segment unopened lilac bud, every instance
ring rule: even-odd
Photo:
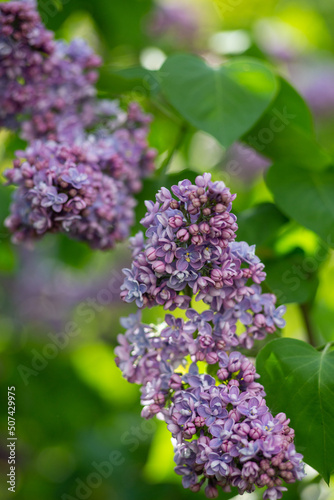
[[[199,233],[199,226],[196,224],[191,224],[188,229],[188,230],[191,235],[195,235]]]
[[[183,228],[179,230],[176,235],[179,240],[183,242],[189,241],[188,240],[190,236],[188,230],[184,228]]]
[[[242,437],[246,437],[248,434],[250,430],[250,428],[248,424],[245,423],[235,424],[234,430],[236,434]]]
[[[230,359],[230,360],[228,364],[228,370],[232,373],[234,373],[240,370],[241,365],[240,358],[234,357],[236,358]]]
[[[293,480],[293,476],[292,472],[288,471],[281,471],[280,476],[287,482],[289,482],[292,478]]]
[[[211,271],[211,275],[210,275],[213,280],[218,282],[222,279],[223,275],[222,270],[220,269],[214,269]]]
[[[252,428],[249,432],[249,436],[254,440],[259,439],[262,435],[262,431],[258,428]]]
[[[199,228],[201,232],[201,233],[208,234],[210,233],[210,227],[208,223],[204,222],[202,222],[199,226]]]
[[[184,425],[184,434],[187,439],[190,439],[195,433],[196,435],[197,430],[195,426],[192,422],[189,422]]]
[[[231,379],[228,383],[228,387],[230,388],[234,386],[237,387],[239,387],[240,384],[238,380],[236,379]]]
[[[152,269],[156,272],[160,274],[164,273],[165,269],[165,265],[164,262],[160,261],[154,261],[152,264]]]
[[[225,350],[226,346],[226,342],[224,340],[219,340],[216,344],[217,348],[220,352],[220,350]]]
[[[154,396],[154,402],[159,405],[162,405],[165,401],[165,397],[163,393],[160,392]]]
[[[208,364],[213,364],[217,363],[219,359],[217,353],[215,352],[211,352],[206,355],[206,360]]]
[[[250,372],[245,372],[243,376],[244,381],[248,384],[254,381],[254,373]]]
[[[260,466],[263,471],[267,471],[270,467],[270,461],[266,459],[264,459],[260,461]]]
[[[223,213],[226,209],[226,208],[223,204],[219,203],[215,206],[215,212],[218,213]]]
[[[212,499],[217,498],[218,496],[218,492],[217,488],[212,485],[207,485],[205,489],[205,494],[207,498]]]
[[[197,416],[194,421],[194,422],[197,428],[198,427],[203,427],[205,423],[205,419],[203,417],[199,416]]]
[[[261,474],[260,478],[261,484],[266,485],[269,483],[270,479],[268,475],[266,474]]]
[[[221,380],[227,380],[229,376],[229,371],[224,368],[220,368],[217,373],[218,378]]]
[[[281,453],[277,454],[277,455],[273,457],[271,461],[273,466],[278,467],[281,463],[284,457],[283,453]]]
[[[145,252],[146,256],[148,260],[152,261],[156,259],[156,251],[153,247],[149,247]]]
[[[171,227],[175,229],[175,228],[180,227],[184,224],[183,219],[180,215],[175,215],[177,216],[170,217],[168,221],[168,223]]]
[[[194,236],[193,236],[191,240],[193,244],[197,245],[201,245],[203,242],[204,241],[202,236],[198,234]]]
[[[196,493],[200,491],[201,487],[202,486],[198,483],[197,483],[193,485],[190,485],[189,487],[190,491]]]
[[[254,324],[259,328],[264,327],[266,324],[266,320],[264,315],[262,314],[256,314],[254,317]]]
[[[190,204],[187,207],[187,211],[192,215],[196,215],[198,212],[198,208],[196,208],[192,203],[188,203]]]

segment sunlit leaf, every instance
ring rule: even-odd
[[[321,172],[308,171],[294,164],[281,162],[274,164],[267,173],[266,181],[269,188],[273,194],[277,205],[284,213],[295,220],[302,225],[318,234],[329,246],[334,246],[334,169],[331,168]]]

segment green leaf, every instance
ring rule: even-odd
[[[162,93],[182,116],[194,126],[212,135],[226,148],[252,127],[269,105],[277,92],[278,84],[275,76],[269,67],[264,64],[253,59],[234,59],[217,68],[210,67],[201,59],[195,56],[178,54],[170,56],[165,62],[160,71]]]
[[[280,212],[274,204],[270,203],[262,203],[257,205],[238,214],[237,222],[238,224],[237,240],[246,241],[256,245],[261,246],[274,236],[283,225],[288,222],[288,218]]]
[[[318,234],[329,246],[334,246],[334,169],[332,168],[319,172],[309,171],[289,163],[275,163],[267,173],[266,180],[267,185],[273,194],[276,203],[283,213],[296,220],[297,222]]]
[[[93,256],[93,252],[86,243],[70,239],[67,235],[63,234],[57,234],[58,250],[58,259],[67,265],[76,268],[82,268],[91,260]]]
[[[284,80],[280,78],[280,90],[270,107],[253,128],[242,140],[262,154],[276,161],[287,160],[301,164],[304,168],[315,169],[323,168],[329,165],[331,160],[328,154],[321,149],[316,140],[312,120],[311,112],[302,97]]]
[[[264,261],[265,265],[265,270],[267,274],[266,283],[281,303],[304,303],[313,299],[316,293],[319,283],[317,272],[317,268],[320,265],[316,259],[306,255],[302,250],[297,250],[288,255],[277,257],[274,259]],[[315,263],[316,269],[311,271],[309,267],[310,259]]]
[[[334,352],[326,350],[319,352],[307,343],[293,339],[279,339],[271,342],[264,347],[257,356],[256,367],[267,394],[266,400],[272,411],[276,413],[284,411],[291,420],[291,427],[295,430],[297,451],[303,453],[305,461],[319,472],[328,484],[334,466]]]
[[[39,11],[42,17],[43,21],[49,29],[55,30],[59,29],[65,20],[74,12],[81,11],[89,13],[95,24],[104,42],[112,49],[118,46],[126,45],[136,51],[140,51],[141,48],[147,44],[147,38],[142,27],[141,21],[150,11],[152,7],[152,0],[128,0],[125,2],[120,2],[100,0],[60,0],[60,3],[48,0],[38,0]]]
[[[105,66],[100,69],[100,75],[98,83],[98,89],[109,94],[121,94],[125,92],[135,92],[145,97],[157,93],[159,90],[159,84],[158,73],[155,71],[151,71],[139,66],[135,67],[130,67],[123,70],[117,71],[107,66]]]

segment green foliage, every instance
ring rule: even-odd
[[[246,143],[262,154],[276,161],[287,160],[292,163],[295,162],[309,169],[318,169],[323,168],[329,164],[330,160],[329,156],[321,149],[316,140],[312,122],[312,117],[310,111],[305,102],[294,88],[281,78],[279,91],[275,99],[261,118],[252,129],[242,138]]]
[[[267,185],[274,195],[275,201],[282,212],[316,233],[330,246],[334,247],[334,169],[330,168],[324,171],[319,172],[313,171],[308,171],[290,162],[288,163],[275,163],[270,169],[266,177]]]
[[[307,343],[293,339],[277,339],[266,345],[257,356],[256,367],[267,394],[267,402],[274,413],[285,412],[291,420],[291,424],[296,433],[296,440],[297,450],[303,454],[305,461],[319,472],[328,484],[330,475],[334,470],[334,458],[332,452],[334,445],[334,352],[326,348],[320,353]]]
[[[287,255],[277,257],[269,260],[265,260],[265,269],[267,274],[266,283],[274,294],[275,293],[280,303],[304,303],[314,299],[319,282],[317,273],[318,267],[317,261],[315,260],[316,269],[309,270],[307,256],[302,250],[298,249]]]
[[[237,239],[240,240],[250,242],[258,246],[262,245],[273,239],[282,226],[288,222],[287,217],[281,213],[279,209],[272,203],[261,203],[238,214],[238,228]]]
[[[254,59],[237,59],[229,61],[221,66],[216,68],[209,67],[202,59],[191,55],[179,54],[169,57],[160,70],[161,86],[164,95],[180,114],[194,126],[212,135],[225,147],[230,145],[254,125],[271,102],[277,90],[277,80],[269,67]]]

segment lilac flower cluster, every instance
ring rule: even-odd
[[[251,492],[257,487],[267,487],[262,498],[272,500],[280,499],[285,488],[282,482],[291,483],[304,477],[302,456],[296,452],[293,442],[294,433],[285,414],[281,413],[274,417],[266,405],[264,388],[256,381],[259,377],[252,362],[239,352],[240,348],[252,348],[255,339],[261,339],[286,324],[282,317],[286,307],[275,308],[276,297],[271,294],[263,294],[259,283],[265,278],[262,264],[255,254],[255,249],[244,242],[235,242],[237,226],[235,217],[231,212],[234,197],[223,183],[213,183],[209,174],[197,177],[194,184],[186,180],[171,188],[176,200],[165,187],[158,192],[156,203],[146,202],[148,211],[142,222],[146,229],[146,241],[142,232],[132,239],[133,257],[133,268],[124,270],[126,276],[120,296],[127,302],[135,301],[138,307],[161,305],[166,309],[174,310],[178,307],[186,310],[182,317],[167,313],[164,322],[157,327],[141,323],[141,310],[121,322],[127,333],[118,337],[119,345],[116,349],[116,361],[128,382],[141,384],[142,417],[150,418],[158,414],[166,423],[175,443],[176,473],[181,475],[184,487],[196,492],[205,484],[205,493],[210,499],[218,496],[218,485],[226,492],[235,486],[240,493]],[[207,305],[201,314],[189,305],[194,297]]]
[[[196,349],[196,340],[206,328],[197,321],[197,331],[195,324],[184,324],[182,319],[165,319],[169,323],[158,327],[141,323],[141,312],[122,320],[122,325],[127,329],[126,334],[118,337],[120,345],[116,349],[117,363],[126,378],[132,383],[141,384],[143,410],[141,415],[146,419],[158,414],[164,419],[174,439],[175,449],[176,473],[182,475],[184,487],[197,492],[207,480],[205,492],[210,499],[218,496],[217,486],[228,492],[232,487],[237,487],[240,494],[254,491],[255,487],[268,487],[262,498],[272,500],[280,499],[285,488],[282,482],[291,483],[304,477],[302,456],[296,452],[293,442],[294,434],[284,413],[273,416],[266,405],[264,387],[255,381],[259,378],[252,362],[239,352],[216,348],[211,358],[197,355],[202,352]],[[199,373],[197,361],[204,359],[213,366],[210,373]],[[187,355],[191,360],[191,365],[187,361]]]
[[[210,173],[196,178],[195,185],[186,179],[171,189],[177,199],[173,198],[171,192],[163,187],[156,196],[156,203],[146,202],[148,212],[141,222],[146,228],[146,240],[141,232],[131,240],[133,249],[133,268],[124,270],[126,276],[121,295],[126,302],[136,301],[137,307],[151,307],[155,305],[163,305],[165,309],[173,310],[177,307],[187,309],[193,296],[207,304],[213,312],[210,329],[226,332],[223,339],[217,339],[230,347],[240,343],[247,348],[251,347],[254,339],[261,339],[285,324],[281,316],[285,310],[284,306],[275,309],[276,296],[269,294],[262,294],[260,284],[265,278],[264,267],[255,253],[255,246],[250,246],[244,242],[235,242],[237,226],[235,214],[231,213],[232,203],[234,197],[223,182],[212,182]],[[239,320],[246,328],[240,338],[235,335],[236,324]]]
[[[130,196],[123,182],[104,174],[93,156],[84,147],[63,145],[50,141],[35,141],[26,151],[17,153],[18,158],[14,161],[14,168],[7,170],[4,174],[9,183],[19,186],[15,192],[10,214],[5,223],[13,234],[14,242],[18,243],[35,239],[48,232],[66,232],[73,238],[88,242],[92,247],[102,249],[111,248],[115,243],[127,237],[129,228],[133,222],[134,199]]]
[[[86,241],[95,248],[112,248],[116,242],[128,237],[130,226],[133,222],[134,193],[140,191],[142,178],[150,174],[154,169],[155,151],[149,148],[147,139],[150,117],[144,113],[136,103],[131,103],[126,111],[121,110],[117,101],[97,100],[95,85],[100,58],[81,40],[76,40],[69,44],[54,40],[52,34],[42,25],[34,0],[6,2],[0,6],[0,126],[19,129],[22,137],[31,143],[25,152],[18,152],[13,171],[7,171],[5,176],[10,183],[20,188],[15,192],[11,215],[7,220],[7,225],[14,234],[14,242],[28,241],[42,235],[46,232],[67,231],[70,236]]]
[[[55,42],[52,33],[45,28],[36,9],[36,4],[34,0],[0,3],[0,126],[13,128],[23,121],[23,136],[29,140],[39,137],[54,135],[58,122],[64,113],[73,115],[77,114],[80,107],[87,99],[95,95],[94,85],[98,75],[95,70],[100,64],[100,60],[82,40],[75,41],[68,45],[61,42]]]

